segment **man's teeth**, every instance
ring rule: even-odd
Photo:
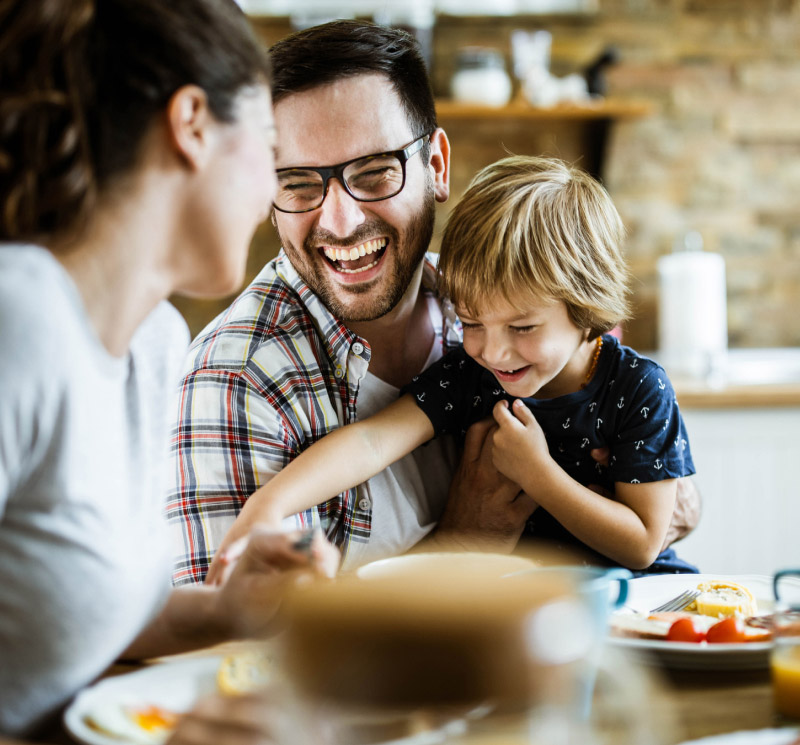
[[[346,248],[324,247],[323,251],[326,257],[332,261],[351,261],[356,259],[376,252],[386,246],[386,239],[377,239],[368,241],[356,247]]]

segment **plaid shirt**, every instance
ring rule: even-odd
[[[173,582],[179,584],[202,581],[215,552],[248,497],[308,446],[343,424],[355,421],[359,383],[366,373],[371,353],[369,345],[334,317],[295,271],[284,252],[269,262],[233,304],[204,330],[192,344],[180,394],[178,423],[171,440],[175,481],[168,496],[167,515],[172,530],[175,559]],[[298,527],[321,526],[330,540],[346,552],[351,541],[367,542],[371,532],[371,500],[362,500],[357,487],[295,517]],[[446,351],[459,343],[459,326],[449,303],[442,303],[443,328],[436,329],[436,341]],[[422,292],[433,295],[436,271],[434,255],[426,256]]]

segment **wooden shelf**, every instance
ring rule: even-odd
[[[532,121],[561,120],[616,120],[642,118],[653,112],[653,105],[644,101],[606,99],[578,104],[574,103],[564,103],[549,107],[535,107],[517,99],[505,106],[497,107],[475,104],[462,103],[447,99],[437,99],[436,104],[437,116],[444,120],[509,120]]]

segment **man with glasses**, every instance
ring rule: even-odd
[[[435,294],[435,265],[426,252],[433,232],[435,203],[449,196],[449,142],[436,121],[434,103],[423,60],[413,39],[403,32],[353,21],[337,21],[293,34],[271,48],[274,71],[273,103],[280,143],[277,158],[279,188],[272,218],[283,248],[230,307],[195,340],[183,384],[174,447],[176,481],[166,509],[176,537],[175,583],[203,581],[216,550],[248,532],[246,499],[305,448],[339,426],[374,413],[396,398],[400,387],[461,340],[453,309]],[[488,423],[473,426],[466,438],[460,464],[452,441],[442,438],[419,449],[368,482],[290,520],[292,526],[319,527],[342,549],[345,568],[404,552],[433,531],[440,543],[453,539],[468,547],[500,540],[508,550],[515,545],[536,503],[492,468]]]

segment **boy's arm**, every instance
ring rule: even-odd
[[[513,413],[501,402],[495,408],[495,417],[500,426],[495,436],[494,460],[499,470],[515,481],[574,536],[595,550],[629,568],[642,569],[650,565],[659,554],[672,516],[677,488],[675,479],[641,484],[615,483],[616,500],[608,499],[579,484],[551,458],[543,433],[530,410],[519,400],[514,402]]]
[[[312,445],[249,497],[233,525],[223,540],[209,570],[207,581],[213,582],[219,576],[221,555],[232,543],[248,533],[255,524],[262,523],[278,527],[283,518],[310,508],[370,478],[433,437],[435,433],[430,420],[415,403],[412,396],[404,395],[394,403],[369,418],[342,427],[330,433]]]
[[[691,476],[684,476],[676,480],[677,492],[672,517],[661,550],[664,550],[674,543],[684,538],[696,528],[700,520],[702,509],[702,497],[696,485]],[[594,448],[590,453],[593,459],[604,466],[608,466],[610,454],[610,448]],[[589,488],[593,491],[604,496],[613,497],[614,492],[605,489],[597,485],[590,485]]]

